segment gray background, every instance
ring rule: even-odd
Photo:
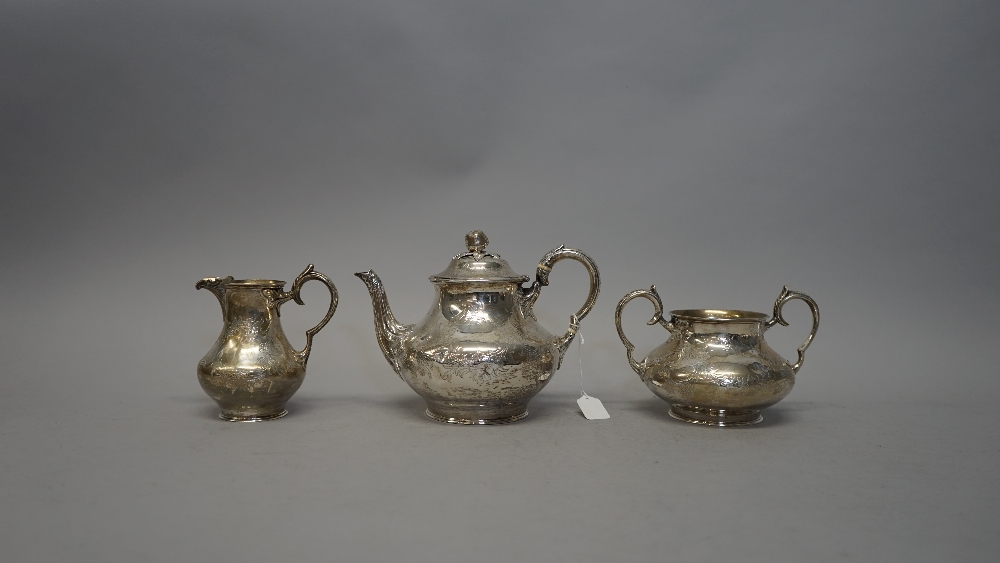
[[[998,373],[989,350],[996,346],[1000,117],[1000,5],[994,2],[617,2],[321,1],[13,2],[0,5],[0,226],[3,386],[0,396],[0,556],[6,561],[333,560],[337,561],[892,560],[997,560]],[[582,329],[586,391],[604,400],[612,419],[586,422],[575,407],[580,385],[577,346],[521,424],[486,428],[456,428],[423,419],[421,400],[392,373],[375,344],[367,291],[350,273],[372,267],[384,280],[397,318],[412,323],[425,313],[433,291],[426,277],[442,269],[474,228],[518,271],[529,275],[544,252],[562,243],[589,252],[601,269],[604,292]],[[656,283],[668,308],[729,307],[768,311],[784,283],[817,299],[824,319],[791,395],[750,429],[712,429],[677,423],[629,369],[613,325],[614,305],[624,293]],[[221,327],[217,303],[193,284],[205,275],[291,279],[311,261],[340,287],[341,309],[316,339],[307,379],[280,422],[223,424],[193,373]],[[558,333],[587,293],[584,268],[564,261],[536,305],[542,324]],[[297,346],[326,305],[325,290],[309,283],[304,307],[285,305],[282,323]],[[785,309],[792,326],[769,331],[768,342],[789,358],[807,331],[809,311],[795,301]],[[640,300],[625,312],[626,330],[643,355],[667,335],[643,324],[651,310]]]

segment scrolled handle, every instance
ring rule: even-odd
[[[549,286],[549,275],[554,264],[565,259],[571,259],[581,263],[587,269],[590,280],[590,284],[588,296],[583,306],[572,317],[578,322],[583,320],[595,305],[600,289],[600,279],[597,267],[593,260],[580,250],[561,246],[548,252],[539,263],[536,272],[536,286]]]
[[[644,377],[644,366],[635,360],[632,354],[635,347],[626,337],[622,328],[621,321],[622,312],[625,306],[632,300],[638,297],[642,297],[652,302],[654,309],[654,315],[646,325],[663,324],[663,307],[661,299],[653,284],[648,290],[644,289],[633,291],[624,296],[619,302],[615,311],[615,322],[619,337],[625,346],[628,360],[630,365],[635,372],[642,378]]]
[[[313,264],[309,264],[305,270],[296,277],[289,292],[285,294],[286,300],[290,298],[300,305],[304,305],[300,292],[303,285],[308,281],[317,280],[325,284],[330,292],[331,300],[327,314],[316,326],[306,331],[306,345],[302,350],[296,353],[300,362],[304,365],[307,361],[310,354],[313,336],[321,330],[329,321],[336,311],[339,301],[339,294],[333,282],[325,275],[315,270]]]
[[[590,280],[589,292],[585,303],[575,314],[571,315],[568,331],[557,343],[560,349],[561,355],[564,354],[579,328],[580,323],[591,310],[596,302],[600,289],[600,276],[596,265],[592,259],[580,250],[565,247],[561,245],[557,248],[550,251],[544,255],[536,270],[536,280],[527,292],[526,297],[526,302],[530,307],[537,300],[541,287],[549,285],[549,275],[554,264],[565,259],[571,259],[581,263],[587,269]]]
[[[780,324],[783,326],[789,326],[789,323],[782,317],[782,311],[784,304],[791,300],[796,299],[804,301],[810,308],[813,318],[813,322],[811,330],[808,336],[802,345],[797,349],[798,353],[798,361],[791,367],[796,374],[801,367],[804,360],[804,352],[810,345],[818,329],[820,319],[818,306],[812,298],[803,293],[789,290],[785,285],[782,291],[775,303],[773,313],[773,317],[765,323],[765,329],[769,328],[775,324]]]

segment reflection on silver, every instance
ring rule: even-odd
[[[629,363],[651,391],[671,405],[670,415],[682,421],[717,426],[730,426],[754,424],[762,421],[761,410],[780,401],[792,390],[795,375],[802,366],[805,351],[811,343],[819,325],[819,312],[815,301],[805,294],[784,289],[775,303],[772,319],[765,314],[746,311],[705,309],[672,311],[669,322],[663,318],[663,306],[654,285],[649,290],[637,290],[626,295],[616,307],[615,320],[619,335],[626,348]],[[763,333],[775,324],[788,325],[781,313],[783,305],[791,299],[800,299],[809,306],[813,316],[812,328],[806,340],[798,349],[798,361],[791,365],[770,348],[763,338]],[[653,302],[654,314],[648,325],[660,324],[670,332],[670,338],[654,350],[640,363],[631,356],[635,348],[625,336],[621,326],[621,313],[627,303],[638,296]]]
[[[546,254],[537,268],[535,282],[526,288],[521,286],[529,278],[515,273],[501,256],[485,251],[488,241],[484,233],[475,231],[466,235],[467,253],[456,256],[444,271],[430,278],[437,288],[436,300],[429,313],[417,325],[404,325],[397,322],[389,307],[382,282],[372,270],[355,274],[367,285],[373,302],[376,335],[380,348],[392,367],[428,404],[426,415],[438,421],[460,424],[492,424],[513,422],[527,417],[527,403],[545,384],[558,367],[582,320],[592,308],[599,293],[600,282],[597,267],[588,256],[577,250],[560,247]],[[586,302],[571,318],[567,333],[555,337],[537,324],[532,309],[542,287],[548,285],[549,272],[554,264],[564,258],[582,262],[590,275],[590,290]]]
[[[196,289],[208,289],[217,297],[222,307],[224,322],[223,330],[214,345],[198,364],[198,378],[202,387],[221,407],[220,417],[229,421],[255,421],[276,419],[286,415],[285,405],[302,383],[313,338],[331,319],[338,305],[338,293],[333,283],[310,264],[295,280],[289,292],[283,292],[284,280],[235,280],[231,277],[203,279],[196,284]],[[303,304],[300,294],[301,286],[309,280],[319,280],[327,286],[332,297],[327,314],[320,323],[306,332],[306,344],[302,351],[294,350],[281,329],[279,306],[290,300]]]

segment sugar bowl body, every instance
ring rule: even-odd
[[[773,317],[752,311],[701,309],[671,311],[669,321],[663,317],[662,301],[655,288],[630,292],[618,304],[615,315],[619,335],[626,348],[628,361],[635,372],[653,393],[670,404],[669,415],[682,421],[715,426],[733,426],[754,424],[763,421],[761,410],[782,400],[791,390],[803,361],[805,351],[811,343],[819,324],[819,312],[815,301],[807,295],[784,288],[774,306]],[[625,336],[621,324],[621,313],[626,304],[638,296],[652,301],[655,311],[649,325],[660,324],[669,331],[670,337],[639,363],[632,357],[634,347]],[[812,312],[813,324],[810,333],[798,350],[798,360],[792,365],[775,352],[764,339],[764,333],[775,324],[788,325],[781,313],[784,303],[794,299],[804,300]]]

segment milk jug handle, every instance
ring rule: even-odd
[[[648,290],[642,289],[633,291],[623,297],[618,304],[615,311],[615,322],[619,336],[626,348],[627,356],[629,363],[632,368],[641,378],[644,377],[645,366],[634,359],[632,355],[635,347],[627,338],[623,331],[621,323],[621,317],[624,307],[632,300],[638,297],[642,297],[652,302],[654,309],[654,314],[650,321],[646,325],[653,325],[658,323],[663,324],[663,307],[661,299],[656,290],[655,285],[652,285]]]
[[[329,321],[336,311],[339,301],[339,295],[337,289],[333,283],[326,275],[314,270],[313,264],[309,264],[305,270],[295,279],[289,292],[285,293],[281,302],[293,299],[298,305],[304,305],[300,292],[303,285],[308,281],[317,280],[325,284],[330,292],[331,300],[327,314],[316,326],[306,331],[306,346],[300,351],[296,352],[299,361],[304,365],[307,361],[310,354],[313,336],[321,330]]]
[[[808,336],[802,345],[797,349],[798,353],[798,361],[791,367],[796,374],[801,367],[804,359],[805,350],[809,347],[817,331],[820,319],[818,307],[815,301],[810,297],[803,293],[789,290],[785,285],[782,291],[775,303],[773,313],[773,317],[765,323],[765,330],[776,324],[780,324],[787,327],[790,324],[782,317],[782,309],[785,303],[794,299],[798,299],[804,301],[809,307],[811,311],[813,319],[812,327]]]

